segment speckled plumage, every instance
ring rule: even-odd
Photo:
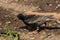
[[[36,30],[38,26],[40,28],[44,23],[46,27],[46,22],[52,22],[56,22],[56,19],[52,17],[54,16],[52,15],[47,16],[39,15],[26,15],[20,14],[18,15],[19,19],[20,19],[27,25],[29,29],[33,29]],[[54,23],[51,24],[54,25],[52,24],[56,25]]]

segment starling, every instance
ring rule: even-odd
[[[29,15],[23,14],[19,14],[17,17],[24,22],[29,30],[32,31],[37,30],[37,28],[40,28],[38,30],[41,30],[40,26],[41,28],[41,25],[45,24],[46,26],[46,22],[52,21],[53,19],[51,15],[49,16],[37,15]],[[49,19],[49,17],[50,17],[50,18]]]

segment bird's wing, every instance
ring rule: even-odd
[[[40,22],[40,24],[44,23],[44,22],[53,20],[52,16],[51,15],[49,16],[37,15],[28,15],[30,16],[26,16],[26,18],[25,22],[29,24],[33,24],[37,22]]]
[[[25,20],[25,22],[29,23],[30,24],[35,23],[41,20],[42,18],[42,16],[36,15],[34,16],[33,16]]]

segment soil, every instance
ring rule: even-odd
[[[22,29],[20,28],[25,26],[26,25],[22,22],[24,21],[19,20],[17,17],[18,14],[23,13],[30,15],[34,14],[35,15],[54,15],[55,18],[59,19],[60,17],[60,13],[59,15],[60,11],[60,5],[59,7],[60,3],[60,0],[0,0],[0,32],[5,32],[8,30],[4,29],[5,27],[5,22],[11,21],[9,22],[11,22],[9,26],[10,29],[14,32],[18,33],[19,35],[19,40],[60,40],[60,29],[45,29],[41,31],[38,33],[34,34],[29,31],[30,30],[24,29]],[[2,37],[0,37],[0,40],[5,40],[3,39],[7,40],[5,38],[1,38],[5,36],[2,35]],[[8,38],[8,37],[7,36],[7,38]]]

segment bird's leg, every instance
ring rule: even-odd
[[[33,34],[37,34],[38,32],[38,30],[36,26],[34,29],[33,27],[34,30],[28,33]]]
[[[48,28],[49,26],[49,22],[45,22],[44,25],[44,27],[40,29],[45,30],[47,26]]]
[[[37,34],[39,31],[38,32],[39,28],[40,27],[36,27],[36,30],[33,31],[34,34]]]

